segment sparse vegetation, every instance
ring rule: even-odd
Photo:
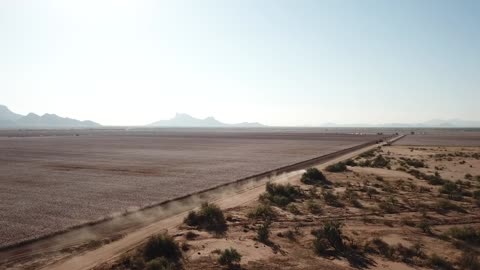
[[[225,231],[227,226],[225,218],[222,210],[215,204],[206,202],[202,204],[200,210],[197,212],[193,211],[189,212],[187,216],[184,220],[184,223],[190,226],[193,226],[199,229],[204,229],[208,231],[212,231],[219,232]]]
[[[302,175],[301,180],[301,182],[308,185],[320,185],[324,186],[327,185],[331,185],[331,182],[327,180],[324,174],[316,168],[310,168]]]
[[[270,222],[266,221],[268,222],[265,222],[258,227],[257,234],[257,240],[262,243],[267,244],[271,243],[270,242],[269,238],[270,234]]]
[[[269,203],[264,203],[260,204],[255,208],[248,213],[248,217],[253,219],[257,219],[270,220],[274,218],[276,214],[272,208]]]
[[[446,259],[441,257],[436,254],[433,254],[429,259],[429,266],[433,268],[433,269],[437,269],[448,270],[453,269],[453,267],[451,263],[447,260]]]
[[[173,238],[165,234],[161,234],[157,235],[151,237],[147,242],[144,248],[143,252],[143,256],[147,262],[148,261],[158,258],[164,258],[170,262],[178,262],[181,257],[181,252],[178,245]]]
[[[315,237],[313,244],[315,252],[320,255],[324,254],[329,248],[333,248],[336,251],[340,252],[344,250],[345,246],[343,238],[343,235],[341,227],[343,226],[341,222],[331,221],[324,224],[322,229],[317,230],[313,230],[312,233]]]
[[[339,163],[332,164],[326,167],[325,170],[329,172],[342,172],[347,171],[347,168],[346,163],[342,162],[337,162]]]
[[[480,246],[480,230],[475,229],[474,227],[469,226],[465,226],[463,227],[454,227],[450,228],[447,232],[447,235],[470,244]]]
[[[261,195],[260,200],[264,202],[269,202],[273,204],[281,207],[285,207],[296,199],[302,197],[302,192],[299,187],[288,184],[281,184],[267,183],[266,188],[266,192]]]
[[[220,252],[220,256],[218,259],[218,264],[228,266],[229,269],[233,269],[233,268],[237,267],[240,262],[242,257],[241,255],[236,249],[232,248],[228,248],[223,251]]]
[[[335,194],[330,190],[327,190],[323,192],[323,197],[326,204],[331,206],[338,207],[342,207],[344,206],[339,200],[338,196]]]

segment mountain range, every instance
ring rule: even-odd
[[[346,124],[326,123],[319,126],[326,127],[375,127],[379,128],[384,127],[389,128],[387,127],[410,128],[480,128],[480,121],[470,121],[459,119],[450,119],[446,120],[438,119],[435,119],[424,122],[416,123],[393,123],[375,124],[377,125],[371,124],[366,124],[362,123],[354,124]]]
[[[219,121],[213,117],[208,117],[204,119],[195,118],[187,114],[177,113],[174,117],[168,120],[161,120],[150,124],[147,126],[158,127],[265,127],[265,125],[255,122],[246,122],[234,124],[229,124],[223,123]]]
[[[0,127],[3,128],[77,128],[96,127],[100,127],[101,125],[92,121],[81,121],[74,119],[61,117],[57,115],[53,114],[45,114],[41,116],[33,113],[28,113],[30,114],[24,116],[13,112],[9,110],[6,106],[0,104]]]
[[[61,117],[55,114],[49,114],[39,115],[32,113],[25,115],[18,114],[11,111],[4,105],[0,105],[0,128],[90,128],[101,127],[101,125],[92,121],[82,121],[66,117]],[[452,119],[446,120],[438,119],[434,119],[429,121],[418,123],[400,123],[370,124],[346,124],[326,123],[318,126],[321,127],[373,127],[380,128],[384,127],[413,128],[480,128],[480,121],[470,121],[459,119]],[[196,118],[184,113],[177,113],[173,118],[166,120],[162,120],[152,123],[146,126],[153,127],[267,127],[259,122],[246,122],[234,124],[227,124],[219,121],[213,117],[208,117],[204,119]]]

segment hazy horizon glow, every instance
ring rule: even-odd
[[[213,116],[224,123],[259,122],[269,125],[317,125],[328,122],[355,123],[421,122],[436,118],[478,120],[480,115],[480,1],[293,1],[271,0],[220,1],[86,0],[81,1],[43,0],[1,1],[0,6],[0,103],[19,113],[53,113],[83,120],[89,119],[105,125],[141,125],[172,117],[178,111],[202,118]]]

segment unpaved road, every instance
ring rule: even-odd
[[[66,269],[73,270],[84,270],[89,269],[106,262],[113,261],[123,254],[137,247],[146,241],[151,235],[161,233],[175,228],[181,224],[186,214],[194,207],[186,209],[182,212],[156,222],[128,234],[122,238],[109,244],[104,245],[96,249],[44,266],[42,269],[62,270]],[[224,209],[230,208],[242,205],[257,199],[264,190],[265,181],[259,181],[258,185],[254,185],[228,194],[228,196],[223,196],[219,199],[213,201]],[[379,145],[372,145],[329,160],[315,166],[320,169],[330,164],[356,156],[360,153],[375,147]],[[283,174],[269,179],[270,181],[280,183],[297,181],[304,170],[297,170],[292,172]]]

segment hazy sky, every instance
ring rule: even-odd
[[[272,125],[313,125],[327,122],[348,123],[418,122],[436,118],[462,118],[468,120],[480,120],[480,1],[417,1],[344,1],[256,0],[216,1],[202,0],[182,1],[72,0],[42,1],[0,0],[0,103],[19,113],[54,113],[83,120],[89,119],[108,125],[127,125],[144,124],[171,117],[177,112],[183,112],[199,117],[214,116],[225,122],[257,121]]]

